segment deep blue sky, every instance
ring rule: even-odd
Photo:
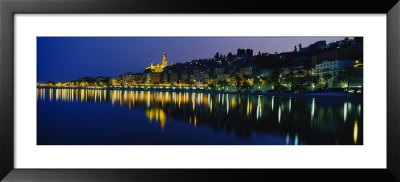
[[[217,51],[225,55],[231,52],[235,55],[238,48],[246,49],[249,48],[253,49],[256,55],[258,51],[271,53],[278,52],[286,52],[294,49],[294,45],[301,43],[303,47],[320,40],[325,40],[329,43],[335,41],[343,39],[345,37],[37,37],[37,76],[38,82],[75,80],[75,79],[86,76],[109,76],[114,77],[127,72],[142,72],[147,65],[152,61],[156,64],[161,62],[163,51],[167,53],[168,66],[172,60],[175,62],[187,62],[197,58],[212,58]]]

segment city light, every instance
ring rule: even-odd
[[[165,140],[179,140],[172,137],[185,132],[197,137],[198,142],[204,134],[219,136],[215,141],[234,141],[231,137],[242,137],[242,142],[246,143],[254,138],[264,137],[281,144],[300,144],[341,143],[362,145],[363,132],[363,100],[363,39],[359,37],[329,43],[323,40],[304,46],[297,44],[290,47],[289,52],[278,52],[272,53],[264,52],[251,48],[231,50],[193,59],[189,56],[185,58],[180,58],[186,51],[174,51],[167,47],[168,53],[156,50],[142,52],[149,58],[125,60],[145,61],[136,67],[128,67],[119,70],[112,67],[98,71],[112,76],[100,75],[91,70],[64,81],[60,78],[54,77],[54,81],[38,78],[36,93],[38,108],[54,108],[59,107],[58,103],[65,103],[66,110],[81,109],[72,126],[79,128],[78,124],[90,119],[98,126],[108,122],[112,123],[136,127],[125,127],[121,135],[131,132],[147,132],[155,134],[154,138],[161,137]],[[99,108],[94,111],[85,108]],[[58,117],[68,117],[68,113]],[[56,115],[48,114],[47,118]],[[108,106],[110,111],[104,111]],[[151,130],[147,127],[156,127]],[[104,121],[107,117],[109,121]]]

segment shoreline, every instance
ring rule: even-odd
[[[41,88],[62,89],[81,89],[104,90],[121,90],[144,91],[154,91],[177,92],[189,92],[200,93],[227,94],[250,95],[276,96],[279,97],[327,97],[338,98],[336,97],[343,98],[363,98],[363,94],[356,94],[340,92],[313,92],[299,93],[277,92],[233,92],[221,91],[202,89],[184,89],[180,88],[172,89],[148,88],[132,88],[128,87],[114,88],[99,88],[77,87],[55,87],[41,86],[37,86],[37,88]]]

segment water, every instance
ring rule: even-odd
[[[363,107],[361,98],[319,97],[287,97],[259,95],[211,93],[122,90],[69,89],[53,89],[37,88],[37,145],[162,145],[166,144],[177,145],[183,144],[188,145],[308,145],[363,145]]]

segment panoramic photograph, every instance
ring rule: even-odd
[[[37,37],[37,83],[36,87],[37,109],[37,145],[363,145],[363,37],[328,37]]]

